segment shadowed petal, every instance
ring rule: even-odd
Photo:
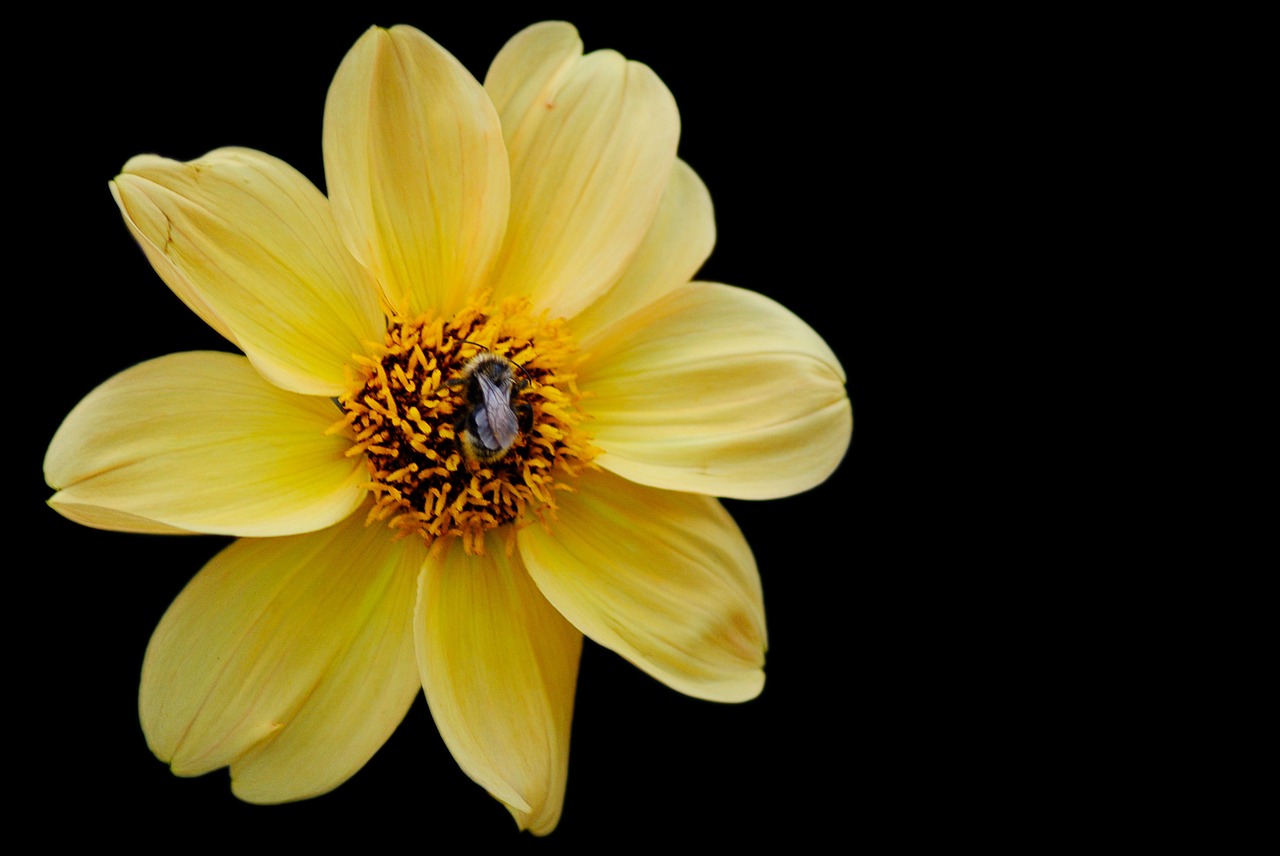
[[[165,532],[180,531],[253,536],[290,534],[327,527],[351,513],[365,495],[360,486],[368,478],[361,458],[344,456],[352,444],[342,436],[325,434],[341,414],[328,399],[286,392],[264,380],[243,356],[214,352],[192,352],[169,355],[134,366],[101,384],[75,407],[52,438],[44,463],[46,482],[58,491],[48,502],[64,516],[90,526],[128,531]]]
[[[793,494],[820,484],[835,470],[847,450],[852,430],[852,410],[844,388],[845,375],[831,349],[808,325],[777,303],[757,293],[719,284],[693,283],[613,326],[607,338],[596,340],[592,360],[584,364],[578,383],[589,395],[595,442],[604,452],[596,461],[602,466],[631,480],[657,487],[744,499],[771,498]]]
[[[366,353],[365,342],[382,341],[384,326],[375,283],[344,249],[326,199],[306,178],[282,161],[248,149],[219,149],[187,164],[150,155],[132,158],[110,187],[129,228],[162,278],[196,313],[240,347],[264,376],[284,389],[308,394],[336,395],[345,390],[344,368],[353,353]]]
[[[171,605],[154,634],[144,659],[139,705],[143,728],[151,749],[179,775],[198,775],[230,764],[234,793],[249,802],[274,803],[306,798],[331,790],[359,770],[400,723],[419,687],[411,630],[416,575],[426,551],[416,539],[393,540],[382,526],[364,527],[362,514],[329,529],[294,537],[238,540],[211,560]]]
[[[395,310],[408,314],[434,310],[450,315],[484,281],[506,227],[509,186],[507,158],[495,109],[479,82],[446,51],[415,28],[399,26],[369,29],[345,57],[330,88],[325,108],[323,141],[326,176],[334,211],[352,253],[376,275]]]
[[[447,746],[464,771],[508,807],[520,827],[541,836],[553,830],[559,820],[566,781],[571,717],[582,637],[540,594],[516,558],[505,557],[502,538],[489,537],[486,556],[469,556],[455,546],[440,563],[428,562],[422,573],[415,619],[418,658],[427,701]]]
[[[718,501],[706,496],[655,490],[606,473],[588,472],[578,482],[579,491],[560,496],[557,517],[549,531],[535,524],[519,532],[520,553],[539,589],[555,607],[581,631],[676,690],[701,698],[730,702],[753,698],[761,691],[766,640],[761,586],[753,556],[741,533]]]
[[[581,43],[572,27],[558,21],[531,26],[512,38],[493,61],[484,83],[499,111],[511,165],[511,219],[495,279],[495,297],[528,294],[536,306],[549,308],[551,314],[571,317],[606,291],[622,274],[652,223],[674,161],[679,134],[679,117],[673,97],[662,82],[647,66],[626,60],[614,51],[599,51],[580,57]]]
[[[581,347],[592,351],[596,343],[610,337],[609,324],[652,303],[668,293],[687,285],[709,255],[715,243],[714,215],[710,195],[698,175],[683,161],[677,160],[662,198],[656,218],[621,278],[610,291],[573,319],[573,328],[579,331]]]

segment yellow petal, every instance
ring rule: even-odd
[[[583,44],[575,28],[570,23],[559,21],[546,21],[531,25],[511,38],[491,63],[484,82],[484,88],[500,112],[526,110],[532,105],[545,102],[552,97],[583,52]]]
[[[844,388],[845,374],[829,347],[809,326],[776,302],[754,292],[717,284],[693,283],[611,327],[611,336],[596,341],[591,360],[584,363],[578,383],[589,394],[595,444],[605,451],[597,460],[600,465],[631,480],[662,488],[747,499],[773,498],[797,493],[821,483],[835,470],[847,450],[852,430],[852,410]]]
[[[248,149],[219,149],[187,164],[149,155],[132,158],[112,184],[112,192],[132,233],[166,283],[199,315],[240,347],[263,376],[284,389],[314,395],[337,395],[345,390],[344,368],[353,353],[367,353],[365,342],[382,340],[384,323],[374,283],[344,248],[325,197],[300,173],[275,158]]]
[[[486,556],[469,556],[455,546],[440,563],[429,562],[422,572],[415,620],[417,652],[426,699],[447,746],[466,774],[503,802],[521,827],[541,836],[553,830],[560,816],[566,781],[571,717],[582,637],[538,592],[517,559],[505,557],[503,538],[489,537]]]
[[[762,689],[766,631],[760,581],[752,553],[740,531],[717,500],[701,495],[662,491],[638,485],[608,473],[590,472],[579,479],[577,492],[562,495],[550,532],[536,524],[519,532],[520,555],[541,592],[579,630],[673,688],[689,695],[729,703],[754,698]]]
[[[306,798],[331,790],[357,772],[390,735],[409,708],[419,685],[411,629],[416,573],[426,553],[417,539],[394,540],[383,526],[365,527],[360,514],[329,529],[300,536],[239,540],[212,559],[175,600],[156,629],[144,659],[139,704],[142,725],[151,749],[179,775],[197,775],[231,764],[234,793],[249,802],[274,803]]]
[[[53,437],[44,461],[46,482],[58,491],[48,502],[62,514],[87,525],[130,531],[182,531],[249,536],[290,534],[327,527],[350,514],[362,499],[366,472],[361,458],[344,456],[351,443],[341,436],[324,434],[341,414],[329,399],[289,393],[266,382],[242,356],[215,352],[194,352],[169,355],[134,366],[98,386],[73,409]]]
[[[509,185],[507,158],[495,109],[479,83],[446,50],[414,28],[399,25],[391,29],[370,28],[345,57],[329,90],[324,119],[324,158],[330,198],[351,252],[375,273],[396,310],[415,313],[433,309],[448,315],[458,309],[471,290],[483,283],[506,228]]]
[[[599,341],[610,338],[609,325],[688,283],[710,254],[715,242],[714,215],[710,195],[698,175],[683,161],[677,160],[662,198],[656,218],[622,277],[609,292],[573,319],[573,328],[578,331],[582,348],[591,352]]]
[[[529,294],[536,306],[548,308],[552,315],[572,316],[591,303],[618,280],[652,223],[674,161],[679,134],[679,117],[673,97],[658,77],[647,67],[607,50],[580,57],[581,44],[571,26],[555,22],[536,25],[516,35],[496,57],[484,82],[498,108],[511,164],[511,219],[496,276],[495,296]]]

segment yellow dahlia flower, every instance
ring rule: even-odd
[[[359,770],[391,735],[421,688],[446,744],[462,768],[536,835],[552,831],[561,816],[578,664],[584,634],[683,694],[732,703],[761,692],[766,638],[760,579],[747,543],[715,496],[765,500],[819,485],[844,457],[852,426],[842,367],[820,336],[780,305],[751,291],[691,279],[715,242],[710,197],[695,172],[676,156],[680,120],[672,96],[651,69],[606,50],[584,55],[578,33],[566,23],[541,23],[516,34],[495,58],[482,85],[433,40],[413,28],[369,29],[341,63],[327,97],[323,141],[327,197],[290,165],[254,150],[225,147],[186,164],[150,155],[132,158],[110,188],[130,230],[163,280],[191,309],[244,353],[175,353],[126,369],[87,395],[57,430],[44,460],[53,508],[76,523],[127,532],[224,534],[239,537],[195,577],[161,620],[144,657],[139,708],[149,747],[180,776],[230,767],[234,792],[245,801],[276,804],[330,791]]]

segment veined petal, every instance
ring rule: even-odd
[[[608,338],[610,324],[687,284],[708,257],[715,243],[714,213],[709,193],[698,175],[683,161],[677,160],[660,203],[656,218],[620,280],[602,297],[574,318],[572,322],[584,350],[592,350],[597,341]]]
[[[86,525],[130,531],[180,531],[253,536],[292,534],[327,527],[349,515],[361,501],[367,473],[360,458],[344,456],[351,443],[345,437],[325,433],[341,414],[328,399],[286,392],[264,380],[243,356],[214,352],[192,352],[169,355],[134,366],[98,386],[73,409],[53,437],[43,463],[47,483],[57,491],[48,503],[63,515]]]
[[[179,775],[198,775],[230,764],[234,793],[252,803],[275,803],[307,798],[335,788],[361,768],[402,720],[419,688],[411,626],[417,572],[426,550],[416,539],[394,540],[383,526],[364,526],[363,515],[354,515],[338,525],[316,533],[272,539],[245,539],[235,542],[210,561],[175,600],[156,629],[144,658],[139,703],[142,725],[151,749]]]
[[[527,28],[507,43],[492,64],[484,83],[498,109],[511,165],[511,220],[495,278],[495,297],[525,294],[553,315],[571,317],[595,300],[619,279],[652,223],[675,158],[679,134],[679,115],[670,92],[650,69],[609,50],[580,56],[581,43],[571,25],[552,21]]]
[[[383,340],[384,320],[377,298],[377,286],[344,248],[325,197],[302,175],[283,162],[254,150],[221,148],[187,164],[150,155],[132,158],[110,186],[129,228],[162,278],[195,312],[242,349],[263,376],[284,389],[312,395],[337,395],[345,390],[344,368],[353,353],[366,353],[366,342]]]
[[[571,719],[582,636],[540,594],[517,559],[505,557],[503,539],[490,536],[485,556],[470,556],[455,547],[441,562],[427,562],[421,577],[415,620],[418,660],[427,701],[447,746],[464,771],[506,805],[521,828],[542,836],[553,830],[559,820],[566,782]]]
[[[597,463],[631,480],[662,488],[746,499],[772,498],[796,493],[820,484],[835,470],[847,450],[852,430],[852,411],[844,387],[845,374],[834,354],[818,334],[786,308],[757,293],[719,284],[693,283],[613,326],[607,338],[596,340],[592,359],[583,365],[578,384],[589,393],[595,444],[604,450]]]
[[[578,629],[671,687],[692,696],[728,703],[753,698],[762,690],[766,632],[760,580],[752,553],[736,525],[718,501],[708,496],[655,490],[603,472],[589,472],[580,479],[577,492],[563,494],[550,532],[536,524],[519,531],[520,554],[543,595]]]
[[[509,191],[508,164],[496,111],[480,84],[452,55],[415,28],[400,25],[389,30],[370,28],[345,57],[330,87],[325,109],[323,143],[326,176],[334,211],[352,253],[376,275],[393,307],[404,315],[433,310],[447,314],[457,311],[470,292],[483,282],[506,229]]]

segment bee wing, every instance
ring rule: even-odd
[[[506,449],[513,444],[519,431],[518,421],[510,402],[510,384],[496,384],[484,374],[477,374],[483,399],[483,406],[477,408],[474,414],[477,432],[482,443],[491,450]]]

